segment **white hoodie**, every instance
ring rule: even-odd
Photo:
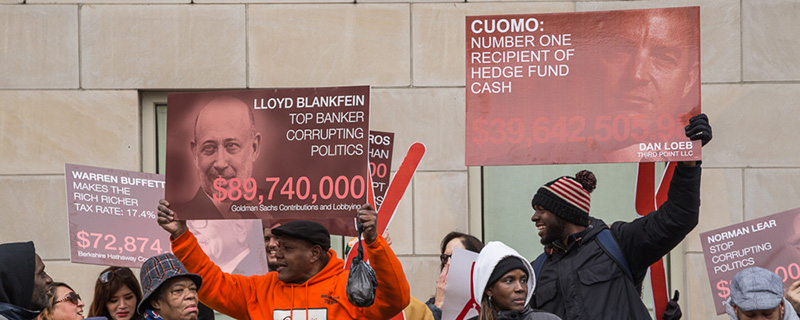
[[[528,276],[527,285],[528,289],[525,304],[528,304],[533,294],[535,286],[535,277],[533,268],[527,260],[516,251],[501,242],[493,241],[487,244],[481,251],[475,263],[475,269],[472,275],[474,286],[473,295],[480,306],[480,304],[490,276],[495,267],[500,261],[506,257],[511,256],[518,258],[527,269]]]

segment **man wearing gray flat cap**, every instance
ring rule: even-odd
[[[729,298],[726,302],[726,311],[731,320],[749,320],[754,319],[777,320],[800,320],[789,302],[785,300],[783,282],[777,274],[766,269],[758,267],[751,267],[738,272],[731,281]]]

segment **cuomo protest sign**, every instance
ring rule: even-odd
[[[683,161],[700,159],[700,144],[689,140],[683,132],[689,118],[700,112],[699,7],[638,10],[479,16],[466,16],[466,165],[512,165],[576,163]]]
[[[799,208],[709,231],[700,234],[706,266],[717,314],[725,313],[724,301],[728,299],[730,292],[730,281],[736,273],[748,267],[757,266],[773,271],[783,279],[784,287],[788,288],[793,282],[800,280],[800,208]]]
[[[314,220],[326,226],[332,234],[356,235],[353,219],[355,210],[366,202],[368,162],[369,86],[351,87],[303,88],[168,94],[166,182],[166,198],[179,219],[262,219],[264,226],[297,219]]]

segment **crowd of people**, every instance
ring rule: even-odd
[[[166,199],[158,204],[158,224],[170,234],[172,252],[150,257],[142,266],[138,281],[130,268],[110,266],[99,274],[95,283],[94,298],[87,312],[85,303],[69,284],[55,281],[46,273],[44,264],[31,242],[0,244],[0,319],[78,320],[86,317],[113,320],[178,320],[213,319],[212,309],[237,319],[391,319],[402,312],[405,319],[441,319],[453,251],[458,248],[478,253],[472,273],[472,298],[480,313],[472,319],[486,320],[509,319],[650,319],[650,315],[641,298],[643,280],[649,266],[674,248],[697,225],[699,212],[700,162],[683,162],[677,166],[671,182],[667,201],[650,214],[634,221],[609,224],[590,215],[591,195],[597,184],[594,174],[584,170],[575,175],[556,178],[540,187],[532,198],[533,221],[545,251],[532,262],[501,242],[484,243],[472,235],[453,231],[441,241],[440,273],[433,296],[425,304],[412,296],[401,263],[390,247],[391,242],[377,233],[377,214],[370,205],[363,205],[356,213],[357,228],[363,232],[363,246],[377,282],[373,299],[367,306],[357,306],[348,299],[348,271],[344,269],[345,262],[331,248],[329,231],[322,225],[313,221],[295,220],[263,230],[269,273],[251,276],[228,273],[209,259],[185,221],[178,219]],[[731,319],[799,319],[794,307],[800,306],[800,281],[784,293],[782,281],[775,273],[756,267],[741,270],[731,281],[731,294],[725,305]],[[705,115],[691,118],[685,135],[706,144],[711,138],[711,128]],[[679,319],[682,313],[674,300],[663,319]]]

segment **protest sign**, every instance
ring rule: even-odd
[[[126,267],[140,267],[149,257],[170,251],[169,234],[159,227],[156,221],[157,215],[155,208],[164,193],[164,177],[160,175],[137,172],[69,164],[65,164],[67,202],[70,242],[70,262]]]
[[[464,320],[478,315],[478,307],[475,296],[473,298],[473,286],[474,286],[472,274],[474,268],[474,264],[479,254],[477,253],[459,248],[454,248],[450,261],[449,269],[446,282],[445,293],[442,311],[442,320]]]
[[[728,299],[730,292],[730,281],[736,273],[749,267],[757,266],[773,271],[783,279],[784,287],[788,288],[793,282],[800,280],[800,207],[799,208],[701,233],[700,237],[708,275],[717,314],[725,313],[724,301]]]
[[[166,198],[179,219],[261,219],[266,227],[296,219],[314,220],[325,225],[332,234],[356,235],[353,219],[356,210],[366,201],[368,160],[369,86],[350,87],[306,88],[168,94],[166,182]]]
[[[370,131],[369,156],[369,165],[372,184],[375,199],[376,211],[380,208],[389,185],[392,159],[394,137],[394,133],[377,131]]]
[[[683,132],[691,116],[700,113],[699,7],[545,14],[470,16],[466,17],[466,165],[513,165],[577,163],[687,161],[700,159],[700,143],[690,141]]]
[[[224,220],[187,220],[187,227],[197,239],[199,245],[206,254],[223,272],[247,276],[256,275],[262,275],[268,273],[267,261],[261,220],[236,219]]]

